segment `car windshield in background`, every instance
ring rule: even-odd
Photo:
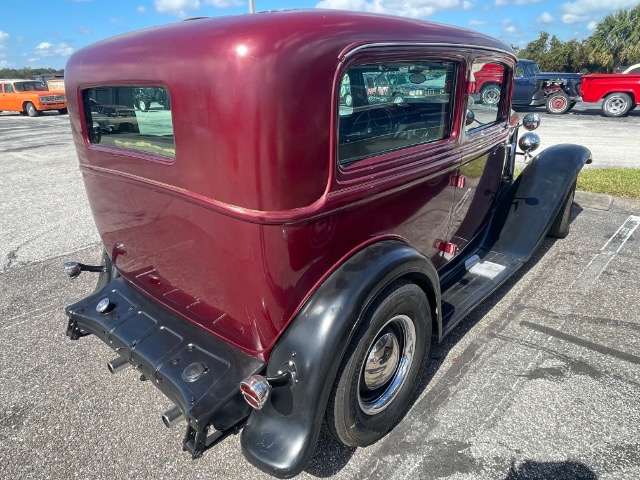
[[[25,82],[14,82],[13,86],[15,91],[19,92],[26,91],[45,91],[47,90],[44,84],[40,82],[32,81],[27,81]]]
[[[137,94],[142,87],[134,87],[107,86],[83,91],[83,97],[90,142],[95,145],[115,147],[171,158],[175,158],[175,148],[171,112],[168,100],[170,96],[165,88],[159,87],[153,90],[160,91],[166,102],[149,101],[145,110],[133,108],[140,103]]]

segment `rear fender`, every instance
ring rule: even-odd
[[[241,443],[243,454],[253,465],[270,474],[282,478],[290,478],[301,472],[311,458],[320,430],[328,398],[339,366],[353,334],[368,306],[382,289],[400,277],[409,278],[425,290],[433,310],[432,314],[441,328],[440,310],[433,307],[439,305],[440,291],[437,270],[426,257],[407,245],[397,241],[383,241],[365,248],[354,255],[334,271],[305,304],[271,353],[267,371],[267,376],[274,376],[291,361],[295,364],[295,382],[289,386],[274,388],[265,406],[260,410],[254,410],[242,432]]]

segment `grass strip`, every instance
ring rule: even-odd
[[[583,169],[578,177],[577,188],[579,190],[596,193],[608,194],[614,196],[636,199],[640,199],[640,169],[616,168],[600,168],[596,169]]]
[[[577,189],[588,192],[606,194],[614,196],[635,199],[640,199],[640,169],[620,168],[584,168],[578,176]],[[523,168],[517,168],[513,175],[516,177],[522,172]]]

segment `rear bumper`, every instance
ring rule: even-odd
[[[194,458],[199,456],[225,434],[234,430],[245,421],[251,410],[240,394],[238,383],[248,376],[261,372],[266,365],[197,327],[145,296],[120,277],[86,298],[66,308],[68,319],[67,334],[73,341],[88,333],[96,335],[158,388],[180,409],[188,424],[183,446]],[[98,303],[106,297],[114,307],[110,312],[101,314],[97,310]]]

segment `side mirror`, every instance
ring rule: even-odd
[[[469,109],[467,109],[465,123],[466,127],[467,126],[471,124],[475,121],[475,115],[473,111]]]
[[[518,143],[519,147],[526,155],[534,151],[539,148],[541,142],[540,137],[536,134],[532,132],[528,132],[523,134],[520,139]]]
[[[541,121],[539,115],[535,113],[528,113],[523,119],[522,124],[524,128],[530,131],[537,129],[539,126]]]

